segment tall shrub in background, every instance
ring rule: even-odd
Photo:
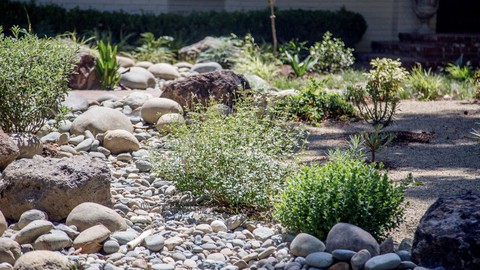
[[[74,69],[75,56],[77,47],[66,44],[59,40],[48,38],[40,38],[17,27],[11,28],[12,36],[5,36],[0,26],[0,125],[5,132],[28,132],[35,133],[44,125],[48,118],[55,116],[60,116],[66,111],[62,104],[69,90],[68,85],[68,79]]]
[[[310,49],[310,53],[312,57],[318,59],[314,67],[317,71],[326,72],[332,73],[344,70],[354,64],[353,48],[347,48],[342,40],[338,38],[334,38],[332,34],[327,31],[324,35],[321,42],[316,42]]]

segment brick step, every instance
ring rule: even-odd
[[[444,66],[445,64],[435,59],[426,59],[422,57],[418,57],[399,54],[383,53],[369,52],[371,53],[358,53],[356,56],[356,67],[368,69],[370,68],[369,63],[372,59],[379,58],[385,58],[398,59],[402,62],[402,66],[409,69],[414,66],[418,63],[422,64],[422,66],[427,67],[432,67],[434,68],[440,66]]]
[[[480,34],[461,33],[449,34],[445,33],[435,34],[429,34],[407,33],[399,33],[399,40],[403,42],[421,43],[426,42],[431,42],[448,43],[450,44],[455,43],[469,45],[474,45],[480,43]]]

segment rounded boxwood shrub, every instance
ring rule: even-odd
[[[325,238],[332,226],[339,222],[347,222],[359,226],[372,234],[375,238],[382,238],[387,230],[394,228],[402,221],[404,209],[404,184],[395,184],[390,181],[386,174],[376,169],[373,163],[369,165],[359,160],[343,156],[330,161],[324,166],[315,165],[303,166],[298,173],[287,180],[286,187],[275,205],[275,216],[284,226],[295,232],[305,232],[316,236],[321,239]]]

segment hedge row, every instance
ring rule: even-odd
[[[93,10],[65,9],[56,5],[36,5],[34,1],[27,3],[15,2],[8,0],[0,0],[0,23],[5,29],[9,29],[12,25],[28,26],[27,13],[34,31],[38,34],[50,36],[68,31],[75,31],[81,34],[91,34],[95,31],[111,31],[113,42],[119,42],[121,35],[133,34],[136,38],[141,32],[153,32],[156,36],[169,35],[187,44],[197,41],[208,35],[217,36],[227,35],[231,33],[242,36],[249,32],[258,40],[264,40],[271,43],[271,29],[268,10],[233,12],[206,12],[200,13],[194,12],[188,15],[174,14],[162,14],[158,15],[148,14],[130,14],[123,12],[104,12]],[[278,37],[280,42],[285,42],[295,38],[312,42],[319,41],[326,31],[330,31],[333,35],[342,39],[348,46],[352,47],[359,42],[366,30],[367,25],[364,19],[360,14],[342,9],[335,11],[311,10],[280,10],[276,11]]]

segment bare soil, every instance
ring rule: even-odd
[[[444,197],[472,192],[480,193],[480,143],[470,138],[472,129],[480,128],[480,104],[473,101],[438,101],[432,102],[402,101],[397,115],[392,126],[385,131],[397,133],[397,139],[389,146],[377,154],[377,160],[383,162],[389,170],[388,175],[393,181],[399,181],[403,179],[410,173],[422,185],[409,187],[406,193],[406,200],[409,204],[406,211],[404,223],[396,230],[391,232],[393,238],[397,241],[407,238],[413,238],[417,224],[430,205],[440,197]],[[372,128],[364,122],[347,123],[341,122],[327,122],[320,128],[309,128],[311,133],[307,150],[304,156],[304,161],[321,163],[325,161],[328,150],[334,147],[346,147],[349,136],[363,131],[370,132]]]

